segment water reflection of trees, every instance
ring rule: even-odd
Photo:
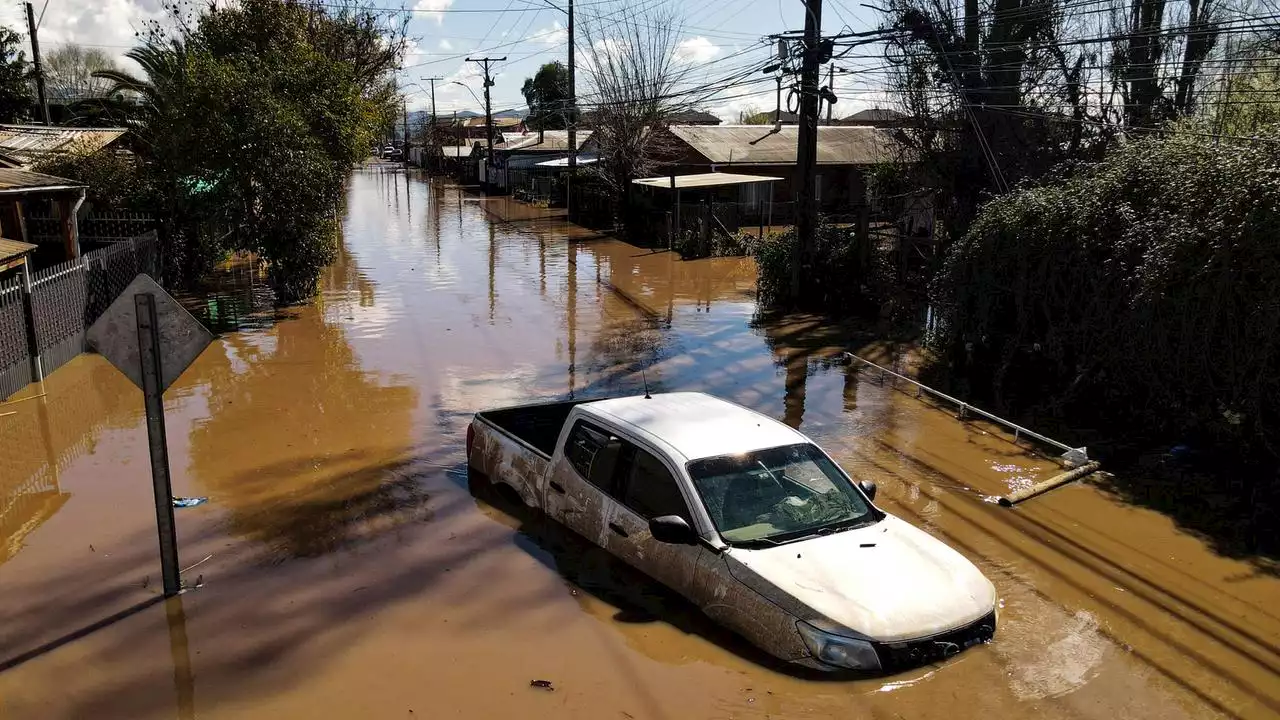
[[[208,419],[194,425],[190,435],[192,472],[203,490],[230,513],[230,532],[264,542],[277,558],[321,554],[397,524],[423,518],[426,498],[409,464],[411,410],[417,405],[417,392],[412,386],[384,384],[377,376],[363,370],[341,327],[326,321],[326,306],[347,301],[326,291],[318,301],[264,332],[230,335],[207,351],[216,357],[205,365],[209,380]],[[324,284],[326,290],[354,293],[357,303],[373,302],[373,289],[342,255]]]

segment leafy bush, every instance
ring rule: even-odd
[[[1151,433],[1148,437],[1201,438],[1247,452],[1280,452],[1280,294],[1280,157],[1270,142],[1231,146],[1189,135],[1133,142],[1075,176],[1021,189],[985,205],[966,235],[951,248],[931,291],[942,321],[939,350],[968,377],[974,389],[1007,410],[1058,415],[1089,426]]]
[[[754,249],[758,272],[757,289],[759,302],[763,307],[812,311],[836,314],[864,314],[875,308],[879,274],[869,244],[860,242],[855,228],[837,226],[824,221],[820,220],[816,235],[816,247],[811,272],[801,280],[799,297],[794,297],[792,291],[792,261],[798,240],[795,228],[769,235],[756,242]]]
[[[101,210],[144,211],[148,209],[151,192],[149,180],[132,154],[101,150],[90,152],[80,152],[73,148],[70,152],[49,156],[34,165],[34,171],[73,180],[87,185],[87,200],[93,208]]]

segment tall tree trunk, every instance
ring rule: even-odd
[[[1150,127],[1156,118],[1155,107],[1163,96],[1158,63],[1163,53],[1163,44],[1160,36],[1167,0],[1133,0],[1130,11],[1129,34],[1126,45],[1122,76],[1127,86],[1125,114],[1127,125],[1131,127]]]
[[[1198,78],[1205,59],[1216,44],[1218,36],[1218,28],[1210,19],[1213,8],[1211,0],[1189,0],[1188,26],[1181,71],[1177,84],[1175,103],[1175,109],[1180,114],[1190,114],[1193,108],[1195,83]]]

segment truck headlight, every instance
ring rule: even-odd
[[[820,630],[802,621],[797,621],[797,627],[804,642],[814,657],[827,664],[839,667],[857,670],[881,670],[881,664],[873,646],[867,641],[844,637]]]

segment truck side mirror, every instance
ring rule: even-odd
[[[874,501],[877,491],[877,487],[874,482],[867,480],[863,480],[858,483],[860,489],[864,492],[868,499]]]
[[[649,521],[649,530],[654,539],[663,543],[681,545],[695,545],[697,541],[697,535],[684,518],[674,515],[667,515],[653,518]]]

